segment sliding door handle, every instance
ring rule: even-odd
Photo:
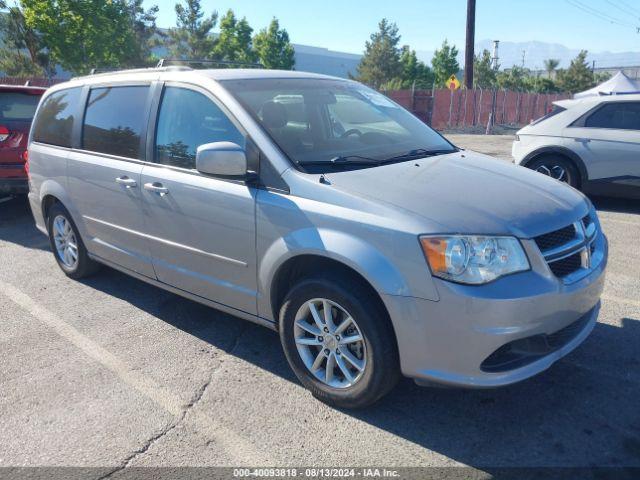
[[[126,176],[122,176],[115,179],[115,182],[121,185],[125,186],[125,188],[132,188],[137,186],[137,182],[133,179],[125,175]]]
[[[153,183],[145,183],[144,185],[144,189],[158,194],[161,196],[163,196],[169,193],[169,190],[160,183],[159,182],[155,182]]]

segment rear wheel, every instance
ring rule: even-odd
[[[296,284],[287,295],[280,312],[280,337],[287,359],[295,374],[303,384],[318,399],[333,406],[347,408],[360,408],[371,404],[388,392],[396,383],[399,377],[399,362],[394,332],[378,298],[367,288],[359,282],[353,283],[337,274],[302,280]]]
[[[56,260],[59,266],[68,277],[78,279],[90,275],[99,269],[99,264],[89,258],[85,247],[78,231],[68,211],[59,203],[55,203],[49,210],[47,219],[50,244]]]
[[[580,182],[579,173],[573,162],[562,156],[549,155],[545,155],[528,164],[527,167],[538,172],[560,181],[568,184],[577,189],[580,187]]]

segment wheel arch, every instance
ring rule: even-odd
[[[584,187],[589,180],[588,171],[582,158],[575,152],[565,147],[557,146],[546,146],[533,151],[526,156],[521,163],[522,166],[527,167],[534,161],[542,157],[552,155],[557,155],[565,157],[575,165],[578,171],[580,178],[580,187]]]

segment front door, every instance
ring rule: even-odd
[[[245,137],[215,101],[206,92],[190,87],[167,85],[163,90],[156,126],[153,164],[148,164],[143,168],[141,181],[145,215],[145,225],[157,278],[162,282],[205,298],[256,315],[255,190],[242,182],[229,181],[200,174],[195,168],[195,156],[198,145],[219,141],[230,141],[245,147]]]

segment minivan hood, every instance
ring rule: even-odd
[[[534,171],[470,151],[463,151],[454,153],[371,168],[340,172],[334,172],[325,175],[334,188],[391,205],[417,215],[430,222],[423,233],[451,233],[513,235],[522,238],[529,238],[561,228],[583,217],[589,210],[588,200],[577,190]]]

